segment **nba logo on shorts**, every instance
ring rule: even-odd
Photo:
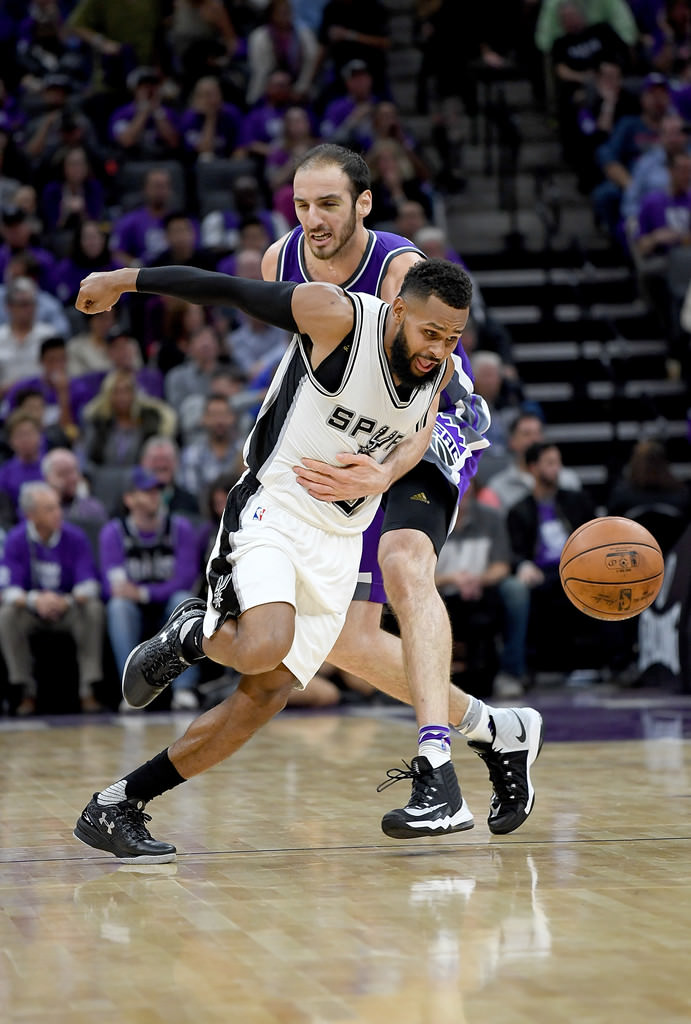
[[[257,507],[254,512],[252,519],[261,521],[263,518],[266,511],[266,507]]]

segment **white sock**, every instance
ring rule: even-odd
[[[122,779],[108,787],[97,795],[97,803],[102,806],[105,806],[119,803],[127,799],[125,794],[126,784],[126,780]]]
[[[433,769],[435,769],[450,761],[450,749],[446,743],[441,743],[436,740],[427,740],[418,745],[418,756],[423,756],[427,758]]]
[[[491,743],[494,739],[495,734],[490,721],[489,710],[485,703],[474,697],[470,697],[470,703],[467,711],[463,719],[457,728],[466,738],[480,742]]]

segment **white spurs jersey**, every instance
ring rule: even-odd
[[[326,502],[313,498],[298,484],[293,469],[305,457],[339,466],[336,455],[343,452],[366,453],[381,463],[401,441],[426,425],[428,412],[446,368],[443,362],[431,386],[413,389],[406,399],[399,397],[390,370],[383,341],[388,304],[368,294],[348,293],[354,308],[355,320],[353,332],[313,371],[309,359],[310,339],[296,334],[277,369],[244,450],[244,459],[251,473],[292,514],[317,527],[339,534],[359,534],[369,525],[379,504],[380,496],[363,497],[351,502]]]

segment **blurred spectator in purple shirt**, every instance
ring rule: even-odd
[[[82,147],[75,147],[67,150],[61,161],[61,180],[48,182],[43,192],[42,201],[43,222],[48,232],[58,230],[75,229],[88,219],[97,220],[103,215],[104,195],[101,183],[92,175],[86,152]]]
[[[378,99],[373,92],[373,78],[364,60],[356,59],[347,63],[342,70],[342,74],[346,89],[346,95],[335,98],[326,107],[320,129],[322,137],[331,141],[362,151],[371,144],[373,132],[372,127],[372,120],[374,109]]]
[[[7,68],[0,68],[0,131],[4,131],[9,134],[18,132],[22,127],[25,121],[25,115],[18,102],[16,91],[7,87]]]
[[[135,374],[138,389],[150,398],[158,399],[163,397],[163,374],[156,368],[142,365],[140,345],[123,326],[113,325],[105,337],[107,368],[96,371],[88,372],[75,378],[73,382],[73,406],[77,421],[81,421],[84,407],[97,396],[108,374],[117,371]]]
[[[65,435],[74,443],[78,434],[74,404],[74,384],[68,376],[66,344],[64,339],[58,336],[49,336],[42,341],[40,349],[40,374],[18,380],[9,390],[2,407],[5,416],[17,407],[17,397],[27,388],[37,391],[42,395],[45,403],[42,421],[43,428],[58,425]]]
[[[242,247],[259,249],[263,252],[267,246],[287,232],[289,228],[288,223],[280,211],[266,209],[257,179],[250,175],[241,175],[233,182],[233,194],[234,200],[232,209],[213,210],[204,217],[201,227],[202,246],[222,253]],[[259,222],[268,240],[264,245],[258,236],[250,239],[245,236]]]
[[[30,172],[29,164],[24,155],[17,145],[12,136],[13,129],[9,117],[4,112],[0,111],[0,208],[12,202],[13,197],[19,187],[20,182],[28,179]]]
[[[679,317],[691,267],[689,248],[691,244],[691,152],[677,152],[667,155],[669,182],[667,189],[650,191],[642,200],[638,214],[637,233],[633,245],[639,258],[637,267],[642,294],[649,304],[668,343],[669,358],[677,360],[683,365],[686,358],[687,342],[681,335]]]
[[[46,447],[40,426],[33,417],[26,413],[18,410],[9,417],[6,424],[6,434],[13,456],[0,466],[0,489],[10,497],[16,510],[18,506],[19,492],[24,483],[42,479],[41,460]]]
[[[314,135],[311,121],[306,109],[295,106],[286,111],[281,138],[271,145],[267,155],[265,174],[269,186],[272,192],[272,207],[283,215],[290,227],[297,226],[298,222],[293,203],[293,190],[292,181],[297,164],[319,141]]]
[[[55,264],[55,258],[50,252],[32,243],[33,221],[24,210],[16,206],[8,206],[3,209],[0,219],[0,232],[4,243],[0,248],[0,278],[4,276],[10,258],[14,255],[22,253],[30,253],[39,265],[39,275],[38,279],[40,287],[48,291],[52,291],[52,281]]]
[[[44,479],[51,485],[58,494],[64,520],[82,529],[89,539],[95,558],[98,554],[98,536],[108,517],[105,507],[101,501],[90,494],[88,483],[82,474],[75,454],[69,448],[57,447],[47,453],[40,462]]]
[[[49,484],[35,481],[22,490],[21,503],[26,519],[9,533],[5,547],[4,570],[7,584],[0,613],[0,642],[7,665],[10,683],[21,690],[22,700],[16,712],[21,715],[32,714],[36,706],[36,685],[33,675],[33,662],[30,640],[37,633],[42,633],[42,644],[46,643],[45,633],[67,633],[74,640],[79,673],[79,691],[82,711],[97,711],[100,707],[91,690],[102,678],[103,609],[97,572],[88,539],[78,527],[64,522],[57,494]],[[60,684],[58,672],[54,683]]]
[[[198,267],[202,269],[214,269],[218,258],[213,254],[199,247],[199,224],[184,211],[175,211],[166,215],[164,221],[167,246],[149,265],[156,266],[181,265]]]
[[[102,155],[94,127],[85,115],[70,105],[70,93],[74,83],[68,74],[50,74],[43,79],[41,97],[41,110],[26,126],[24,138],[24,152],[32,162],[40,184],[49,179],[51,166],[66,148],[83,145],[92,161],[97,162]]]
[[[667,162],[669,171],[669,188],[662,190],[649,192],[642,200],[638,217],[638,228],[635,246],[640,255],[646,257],[656,253],[663,253],[676,246],[691,243],[691,154],[685,152],[669,154]]]
[[[119,264],[112,258],[108,243],[108,236],[95,221],[85,220],[77,227],[68,255],[58,262],[53,271],[51,289],[64,305],[73,304],[77,296],[81,280],[91,272],[109,271],[117,268]]]
[[[276,70],[286,70],[294,81],[293,100],[300,100],[307,95],[315,73],[319,48],[317,38],[310,28],[296,20],[290,0],[270,0],[266,12],[266,23],[251,31],[247,40],[247,54],[250,76],[247,92],[247,102],[251,105],[259,100],[265,89],[269,75]]]
[[[170,210],[173,196],[173,191],[170,173],[164,168],[152,168],[145,175],[143,190],[144,202],[118,219],[113,226],[110,242],[110,247],[115,260],[122,266],[140,265],[149,263],[166,248],[165,217]]]
[[[367,154],[367,161],[371,171],[372,181],[372,202],[371,222],[374,226],[393,222],[396,217],[398,204],[406,200],[414,200],[422,205],[428,217],[432,218],[433,210],[432,196],[415,172],[415,168],[406,151],[396,140],[383,138],[378,140]]]
[[[110,134],[112,141],[123,150],[128,159],[156,160],[175,157],[180,143],[180,135],[177,115],[172,109],[164,105],[161,98],[161,79],[158,70],[148,67],[138,67],[128,77],[128,86],[135,96],[131,103],[114,111],[110,123]]]
[[[293,104],[293,83],[291,77],[285,70],[275,70],[268,76],[264,95],[245,117],[243,122],[239,148],[244,154],[265,158],[271,144],[280,138],[285,111]]]
[[[226,158],[232,154],[238,142],[243,116],[239,109],[232,104],[223,102],[223,95],[217,78],[210,76],[204,76],[197,81],[191,95],[188,106],[181,118],[180,129],[185,149],[197,158]]]
[[[126,659],[137,644],[160,628],[176,605],[189,596],[195,582],[198,556],[198,541],[195,529],[183,516],[168,514],[164,508],[158,479],[138,465],[133,470],[124,495],[127,515],[110,520],[103,528],[100,537],[100,563],[104,592],[107,602],[107,626],[118,670],[122,673]],[[173,693],[193,687],[198,675],[193,668],[180,675],[173,685]]]
[[[691,7],[686,0],[667,0],[659,17],[649,57],[654,68],[667,75],[676,75],[691,56]]]

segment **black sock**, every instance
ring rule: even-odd
[[[127,798],[137,798],[146,802],[186,781],[179,773],[170,760],[167,748],[123,778],[126,784],[125,793]]]
[[[204,618],[201,614],[195,622],[184,633],[183,638],[180,643],[183,657],[190,663],[198,662],[206,657],[203,648],[203,626]]]

